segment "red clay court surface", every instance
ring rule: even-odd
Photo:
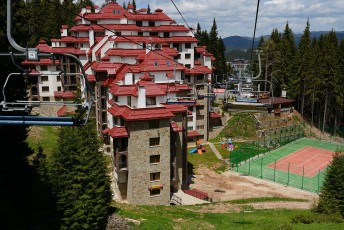
[[[334,152],[332,151],[314,147],[306,146],[301,149],[296,151],[289,155],[277,161],[276,162],[276,170],[280,170],[283,171],[288,172],[288,166],[290,162],[289,172],[295,174],[301,175],[302,177],[303,171],[303,165],[304,167],[304,177],[312,177],[318,174],[318,172],[326,168],[330,163],[332,161]],[[268,165],[269,168],[275,168],[275,162]]]

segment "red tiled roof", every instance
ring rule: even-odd
[[[107,56],[118,56],[133,57],[141,55],[146,53],[146,50],[142,49],[110,49],[104,54]]]
[[[59,39],[51,39],[52,42],[57,42],[74,43],[89,42],[89,38],[87,37],[78,37],[64,36],[66,37],[62,37]]]
[[[93,75],[88,75],[87,73],[87,78],[89,82],[96,82],[96,77]]]
[[[200,65],[201,66],[196,66],[190,70],[187,70],[186,73],[193,74],[210,74],[212,73],[212,69],[211,71],[208,67]]]
[[[142,80],[138,81],[137,85],[142,86],[145,88],[146,92],[146,96],[150,97],[155,96],[161,96],[166,95],[166,91],[162,90],[158,85],[153,82],[151,77],[147,75],[145,75],[140,79]]]
[[[279,104],[290,103],[294,102],[294,100],[286,98],[280,97],[271,97],[269,98],[263,99],[259,99],[259,103],[270,104]]]
[[[167,57],[167,54],[160,50],[158,51],[153,51],[155,52],[150,51],[146,56],[143,62],[139,65],[142,72],[163,72],[167,71],[171,72],[176,71],[183,71],[187,69],[182,65],[180,64],[175,65],[171,62],[170,58]]]
[[[62,106],[57,112],[57,116],[59,117],[62,117],[66,115],[66,105]]]
[[[187,112],[187,108],[185,106],[178,104],[163,104],[166,108],[167,109],[171,112],[175,114],[178,113],[180,113]]]
[[[109,61],[103,61],[99,62],[93,62],[91,65],[91,67],[94,71],[99,72],[107,72],[109,74],[115,74],[117,71],[123,64],[119,63],[112,63]]]
[[[113,138],[119,138],[128,137],[128,133],[126,127],[115,127],[111,129],[108,132],[109,135]]]
[[[133,96],[137,97],[138,95],[138,90],[136,85],[125,85],[121,86],[115,85],[111,87],[110,92],[111,93],[116,96]]]
[[[187,132],[187,136],[189,137],[193,137],[200,136],[202,135],[196,130],[191,131]]]
[[[221,114],[220,116],[219,114],[214,112],[210,112],[210,117],[214,119],[217,118],[221,118]]]
[[[172,36],[174,37],[166,38],[165,37],[165,42],[178,42],[182,43],[187,42],[193,43],[191,42],[197,43],[198,41],[197,39],[191,36]]]
[[[128,13],[123,7],[118,4],[113,2],[109,2],[98,12],[100,13],[89,13],[85,15],[84,15],[86,19],[92,20],[103,19],[119,19],[125,17],[126,13],[127,15]]]
[[[195,47],[195,51],[198,53],[203,54],[205,56],[212,56],[214,55],[210,53],[206,50],[206,46],[197,46],[199,47]]]
[[[40,41],[36,48],[38,48],[41,52],[56,53],[66,53],[78,55],[86,55],[86,51],[79,48],[71,47],[51,47],[46,44],[45,41]]]
[[[102,130],[102,134],[107,134],[110,129],[107,127],[106,129]]]
[[[132,14],[130,13],[126,14],[129,20],[134,20],[151,21],[170,21],[172,22],[173,20],[161,11],[155,11],[154,13],[148,14]],[[147,10],[148,9],[143,10],[143,9],[137,11],[140,12],[146,12]]]
[[[147,120],[162,119],[166,119],[174,117],[174,116],[169,110],[164,107],[145,108],[139,109],[132,109],[126,106],[120,106],[114,103],[113,102],[113,106],[107,110],[115,117],[121,117],[127,121],[142,121]]]
[[[75,97],[74,92],[70,91],[63,91],[65,92],[61,91],[54,91],[54,97],[59,98],[73,98]]]
[[[149,27],[140,27],[141,31],[148,31],[165,32],[186,32],[191,31],[183,25],[159,25],[161,26]]]
[[[30,61],[26,60],[21,63],[21,64],[26,65],[53,65],[53,60],[49,58],[50,59],[41,59],[38,61]],[[59,60],[55,60],[55,65],[59,65],[60,63],[60,61]]]
[[[179,126],[176,122],[171,122],[170,124],[172,128],[173,131],[176,132],[181,132],[184,130],[180,127]]]
[[[124,36],[126,37],[120,36],[116,36],[118,37],[111,38],[117,43],[129,43],[133,42],[138,43],[144,43],[148,44],[155,43],[163,43],[164,41],[164,39],[159,37],[135,36]]]

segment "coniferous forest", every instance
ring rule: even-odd
[[[317,39],[310,36],[311,24],[307,21],[300,43],[296,46],[293,33],[287,22],[283,32],[274,29],[268,39],[260,39],[259,48],[262,52],[261,57],[262,74],[261,78],[272,82],[274,89],[274,95],[280,96],[282,88],[287,90],[287,97],[291,98],[295,100],[294,106],[296,110],[314,126],[319,128],[322,132],[327,131],[334,135],[344,135],[344,93],[343,89],[344,81],[344,41],[337,39],[336,32],[332,30],[325,34],[323,34]]]

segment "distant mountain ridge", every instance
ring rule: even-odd
[[[248,49],[252,47],[252,39],[251,37],[247,37],[235,35],[236,36],[230,36],[223,39],[223,41],[228,50],[243,49]],[[311,32],[311,34],[312,38],[317,37],[315,38],[319,38],[321,34],[326,34],[330,31],[313,31],[315,32]],[[344,31],[336,31],[337,37],[339,41],[343,39],[344,39]],[[296,44],[298,45],[301,39],[302,35],[302,33],[296,33],[298,34],[294,34]],[[255,41],[255,45],[254,48],[256,48],[260,40],[260,37],[256,37]],[[263,37],[268,37],[271,35],[265,35]]]

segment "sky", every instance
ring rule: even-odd
[[[310,27],[311,31],[328,31],[332,29],[336,31],[344,31],[344,5],[343,0],[261,0],[260,4],[257,24],[256,37],[264,35],[269,35],[275,27],[282,33],[287,22],[294,33],[303,33],[308,18],[310,21]],[[200,23],[201,29],[209,32],[215,18],[218,29],[218,34],[223,38],[236,35],[251,37],[253,36],[257,5],[257,0],[172,0],[176,5],[190,27],[196,28],[198,22]],[[163,9],[164,12],[179,24],[185,24],[182,18],[173,4],[171,0],[135,0],[137,8],[145,8],[149,5],[152,11],[158,8]],[[101,6],[106,0],[93,0],[97,5]],[[124,0],[116,0],[121,6]],[[129,0],[125,0],[127,4]]]

